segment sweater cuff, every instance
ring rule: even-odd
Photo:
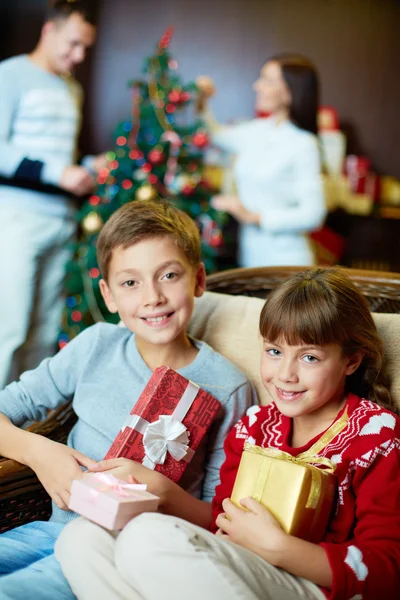
[[[41,180],[41,175],[44,164],[42,161],[36,160],[32,160],[28,158],[24,158],[16,169],[14,177],[18,179],[37,182]]]
[[[43,166],[41,179],[43,183],[50,184],[57,186],[59,186],[63,172],[66,167],[65,163],[55,162],[45,162]]]
[[[88,170],[93,176],[96,176],[97,174],[94,167],[95,162],[96,158],[96,155],[85,155],[81,160],[80,162],[81,166],[82,166]]]

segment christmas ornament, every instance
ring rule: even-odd
[[[82,224],[83,229],[88,235],[94,234],[100,231],[103,225],[103,221],[100,215],[93,211],[88,213],[88,215],[83,219]]]
[[[164,179],[164,185],[168,188],[172,182],[175,176],[177,168],[180,149],[182,145],[182,141],[180,137],[176,132],[172,130],[168,130],[162,134],[161,139],[162,141],[166,141],[170,143],[170,152],[167,164],[167,170]]]
[[[153,149],[148,153],[147,157],[148,161],[152,164],[156,166],[157,166],[163,163],[165,159],[165,155],[162,151],[154,149]]]
[[[184,187],[186,187],[190,182],[190,177],[187,173],[182,173],[176,176],[175,176],[173,180],[169,186],[169,189],[172,193],[177,194],[181,193]]]
[[[218,223],[212,219],[208,214],[202,214],[196,219],[200,226],[201,238],[204,242],[214,248],[219,248],[223,243],[223,237],[221,229]]]
[[[203,148],[209,145],[210,141],[208,136],[207,133],[203,132],[198,132],[193,135],[192,141],[195,146],[199,148]]]
[[[182,194],[186,196],[189,196],[193,194],[195,189],[193,185],[189,184],[187,185],[185,185],[182,190]]]
[[[189,92],[185,91],[181,93],[180,100],[183,103],[189,101],[191,98],[191,94]]]
[[[181,93],[179,90],[175,89],[174,89],[169,93],[168,98],[171,103],[177,103],[181,102]]]
[[[139,181],[143,181],[147,179],[147,174],[141,169],[135,169],[132,174],[134,180]]]
[[[153,186],[152,186],[148,184],[145,184],[138,188],[136,192],[135,197],[136,200],[140,200],[145,201],[153,200],[157,197],[157,193]]]

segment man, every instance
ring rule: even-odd
[[[44,357],[54,353],[63,302],[62,297],[65,266],[70,257],[70,244],[75,232],[75,209],[73,196],[84,196],[93,190],[95,183],[94,175],[105,165],[104,156],[86,157],[80,166],[76,164],[76,144],[80,126],[82,97],[81,87],[71,75],[76,66],[84,60],[87,49],[94,43],[96,31],[89,4],[83,0],[54,2],[46,17],[38,44],[31,54],[13,57],[0,63],[0,375],[0,390],[11,379],[27,369],[35,367]]]

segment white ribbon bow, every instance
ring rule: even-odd
[[[171,415],[162,415],[158,420],[148,425],[143,437],[143,443],[145,451],[145,459],[142,464],[154,468],[155,464],[164,464],[167,452],[169,452],[175,460],[179,461],[183,459],[187,456],[189,450],[189,435],[186,427],[178,420]]]

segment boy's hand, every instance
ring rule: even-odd
[[[120,479],[133,483],[139,483],[146,484],[149,492],[160,497],[162,505],[166,500],[169,490],[174,484],[167,477],[160,473],[150,469],[137,462],[124,458],[117,458],[115,459],[104,460],[94,464],[89,467],[89,472],[107,472]]]
[[[88,468],[96,462],[76,450],[65,445],[53,441],[38,435],[34,446],[30,451],[29,461],[27,461],[28,466],[34,470],[41,483],[58,507],[64,510],[68,510],[71,484],[74,479],[80,479],[83,474],[81,466]]]
[[[223,500],[223,508],[226,514],[220,514],[216,520],[216,524],[219,528],[218,535],[226,536],[229,540],[254,552],[260,556],[268,560],[273,566],[276,561],[277,556],[281,554],[284,548],[287,535],[281,528],[279,524],[269,511],[259,503],[252,498],[245,498],[240,503],[248,510],[244,511],[238,508],[228,499]]]

